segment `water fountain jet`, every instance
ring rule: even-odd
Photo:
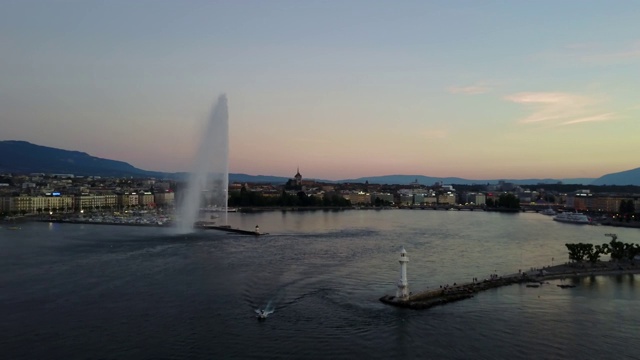
[[[218,98],[212,109],[211,113],[205,126],[192,169],[189,175],[187,186],[182,195],[178,207],[177,220],[179,233],[193,232],[194,224],[200,219],[201,208],[216,210],[215,214],[221,214],[223,225],[227,225],[228,179],[228,111],[226,95],[222,94]]]

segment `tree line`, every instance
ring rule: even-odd
[[[497,200],[494,200],[490,198],[486,200],[486,206],[490,208],[497,208],[516,209],[520,209],[520,201],[514,194],[508,193],[504,193],[499,196]]]
[[[626,260],[631,261],[637,256],[640,255],[640,245],[631,243],[624,243],[617,240],[614,235],[611,242],[599,245],[580,243],[569,243],[565,244],[569,252],[569,259],[573,261],[580,262],[587,261],[594,264],[598,261],[601,255],[610,255],[611,260],[620,261]]]
[[[260,193],[247,190],[244,186],[238,191],[233,191],[229,193],[228,206],[233,207],[267,207],[271,206],[276,207],[350,207],[352,202],[337,194],[326,194],[322,198],[308,195],[303,191],[299,191],[294,195],[283,190],[279,196],[266,196]]]

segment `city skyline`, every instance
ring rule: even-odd
[[[22,140],[41,145],[85,152],[93,156],[123,161],[143,170],[170,172],[191,171],[200,132],[218,95],[226,92],[229,104],[229,172],[257,175],[289,176],[298,166],[307,178],[340,179],[397,174],[474,179],[591,178],[640,167],[635,157],[640,109],[634,97],[640,62],[640,33],[636,29],[640,2],[546,1],[533,2],[405,1],[297,2],[293,1],[191,2],[0,2],[0,108],[0,140]]]

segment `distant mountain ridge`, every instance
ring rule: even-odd
[[[435,183],[450,184],[467,184],[472,185],[491,184],[495,184],[501,181],[520,185],[543,184],[555,184],[559,182],[567,184],[589,184],[595,179],[591,178],[580,178],[558,179],[490,179],[478,180],[455,177],[434,177],[419,175],[388,175],[384,176],[365,177],[354,179],[342,180],[339,182],[347,182],[362,183],[366,181],[370,183],[383,184],[408,184],[415,183],[423,185],[434,185]]]
[[[125,162],[99,158],[77,151],[72,151],[37,145],[24,141],[0,141],[0,172],[7,173],[37,173],[70,174],[85,176],[153,176],[158,176],[163,173],[138,169]]]
[[[607,174],[595,180],[590,184],[595,185],[640,185],[640,167],[633,169],[624,171],[616,173]]]
[[[0,141],[0,173],[23,173],[73,174],[83,176],[122,177],[149,177],[173,179],[184,179],[187,173],[171,173],[143,170],[135,167],[125,162],[95,157],[83,152],[60,149],[33,144],[26,141],[12,140]],[[406,185],[416,182],[422,185],[432,185],[438,182],[446,184],[494,184],[501,180],[511,183],[524,185],[539,184],[552,184],[560,182],[567,184],[618,185],[640,185],[640,168],[605,175],[597,179],[589,178],[559,179],[509,179],[473,180],[454,177],[432,177],[421,175],[389,175],[340,180],[315,180],[330,183],[362,183],[391,184]],[[239,174],[229,173],[230,182],[279,183],[284,183],[290,178],[278,176]]]

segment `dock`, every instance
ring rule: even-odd
[[[479,292],[508,285],[532,282],[539,282],[540,280],[532,278],[524,274],[519,276],[497,277],[492,279],[462,284],[457,284],[436,289],[423,291],[409,296],[405,298],[397,298],[396,296],[386,295],[378,299],[383,303],[394,306],[415,309],[427,309],[436,306],[471,298]]]
[[[480,292],[504,286],[516,284],[525,284],[529,287],[537,287],[549,280],[602,275],[640,274],[640,265],[632,262],[599,262],[595,264],[583,263],[569,263],[560,265],[545,267],[527,272],[523,272],[500,277],[494,276],[488,279],[434,289],[423,291],[401,298],[391,295],[385,295],[378,299],[386,304],[398,307],[414,309],[425,309],[471,298]],[[574,287],[569,285],[557,285],[564,289]]]
[[[233,228],[227,225],[200,224],[196,224],[196,228],[208,230],[217,230],[244,235],[260,236],[264,235],[268,235],[268,233],[263,233],[257,230],[245,230],[237,228]]]

